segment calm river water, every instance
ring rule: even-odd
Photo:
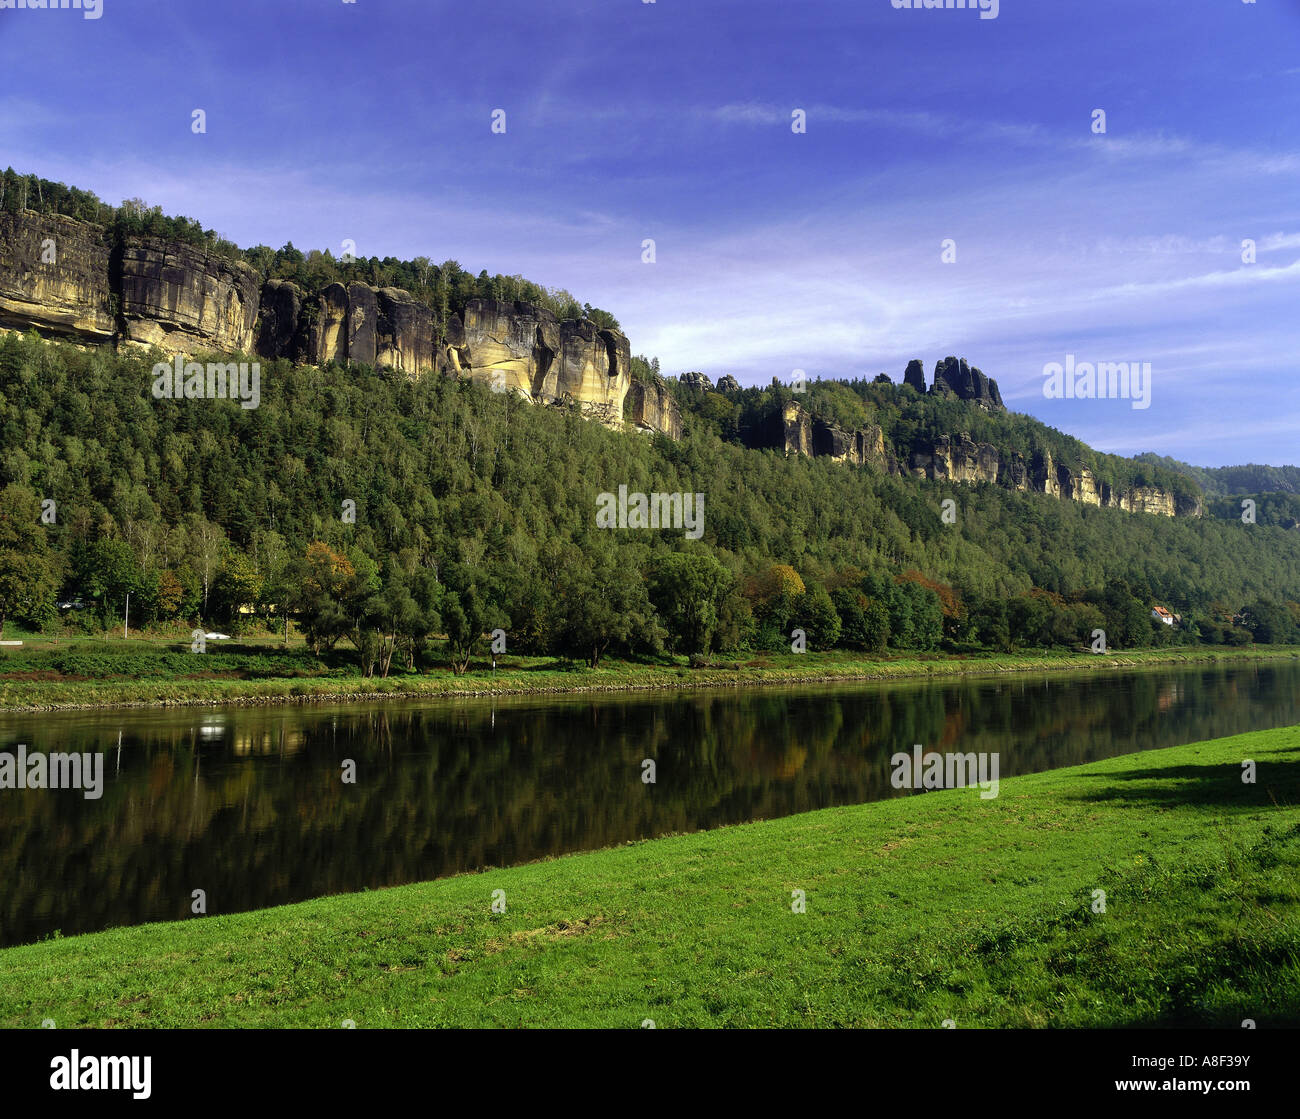
[[[0,750],[104,752],[103,797],[88,801],[79,790],[0,790],[0,945],[190,915],[191,891],[205,889],[210,914],[260,908],[328,894],[398,884],[648,837],[900,795],[890,784],[889,757],[916,744],[943,751],[998,752],[1001,778],[1137,751],[1300,722],[1300,664],[1245,664],[1198,669],[1151,669],[1100,675],[1053,674],[733,691],[380,703],[360,705],[0,715]],[[642,782],[642,760],[655,760],[656,783]],[[355,762],[356,782],[343,783],[343,766]]]

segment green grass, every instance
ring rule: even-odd
[[[996,1027],[1183,1026],[1300,1025],[1300,726],[1237,736],[1005,780],[996,800],[981,800],[975,789],[942,791],[675,837],[412,886],[341,896],[246,914],[213,916],[49,941],[0,952],[0,1025],[36,1027],[47,1017],[59,1026],[340,1026],[605,1026],[777,1026]],[[1259,766],[1256,784],[1241,782],[1241,762],[1249,757]],[[807,912],[791,913],[795,889],[806,891]],[[506,913],[490,912],[494,890],[505,890]],[[1093,911],[1094,890],[1105,890],[1105,913]]]
[[[757,654],[711,658],[705,667],[690,667],[684,658],[637,661],[605,660],[597,670],[548,658],[503,657],[496,672],[481,663],[459,678],[444,668],[368,679],[356,673],[354,657],[336,653],[327,663],[311,657],[300,644],[285,651],[267,642],[210,647],[204,655],[177,651],[177,642],[115,639],[6,651],[0,657],[0,710],[48,710],[117,706],[165,706],[363,700],[380,698],[571,692],[758,685],[1074,669],[1097,671],[1156,664],[1200,664],[1257,659],[1300,660],[1300,648],[1280,646],[1225,647],[1183,646],[1097,655],[1060,650],[1025,653],[903,653],[884,657],[852,652]]]

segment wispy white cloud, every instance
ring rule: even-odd
[[[1288,174],[1300,168],[1300,152],[1267,152],[1165,133],[1125,132],[1116,127],[1103,134],[1091,134],[1089,120],[1083,117],[1074,129],[1051,128],[1037,122],[975,119],[921,110],[902,110],[815,104],[808,106],[785,106],[749,101],[695,109],[695,116],[724,124],[758,126],[789,124],[793,108],[804,108],[810,128],[819,123],[858,124],[897,129],[928,136],[981,145],[1000,143],[1058,152],[1089,153],[1108,160],[1164,160],[1178,157],[1266,174]]]
[[[1150,296],[1182,291],[1189,289],[1240,288],[1266,283],[1300,280],[1300,259],[1288,265],[1275,267],[1255,265],[1224,271],[1219,271],[1152,282],[1126,283],[1094,292],[1093,299],[1129,298],[1138,295]]]

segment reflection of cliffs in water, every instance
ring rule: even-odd
[[[918,743],[929,749],[1000,753],[1001,777],[1300,720],[1300,665],[1245,666],[1193,671],[1151,671],[1085,678],[1062,675],[818,690],[510,701],[434,706],[366,706],[347,709],[254,708],[216,713],[12,717],[0,735],[0,749],[25,741],[32,749],[107,750],[103,800],[43,792],[7,792],[0,824],[0,928],[9,943],[139,921],[186,917],[192,889],[204,888],[213,913],[272,905],[318,895],[417,880],[665,834],[899,795],[890,785],[890,755]],[[655,759],[658,783],[643,785],[641,761]],[[344,760],[356,761],[357,784],[342,784]]]

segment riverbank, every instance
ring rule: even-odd
[[[976,788],[947,790],[639,843],[510,868],[247,913],[114,930],[0,951],[0,1025],[211,1027],[560,1026],[749,1026],[1052,1027],[1300,1025],[1300,726],[1124,756],[1079,767],[1005,779],[995,799],[981,799]],[[1241,780],[1245,759],[1257,766],[1254,784]],[[792,911],[801,890],[806,912]]]
[[[461,677],[444,672],[375,678],[334,674],[311,677],[300,675],[241,678],[237,667],[225,677],[211,673],[191,677],[167,676],[138,679],[15,679],[3,673],[4,662],[0,659],[0,710],[19,712],[117,708],[355,702],[448,696],[497,696],[765,686],[1067,670],[1105,672],[1141,666],[1300,659],[1300,646],[1213,647],[1177,646],[1164,649],[1103,654],[1045,651],[1021,654],[982,653],[961,655],[919,654],[879,657],[844,652],[771,655],[711,659],[705,668],[676,663],[607,661],[595,669],[542,658],[502,658],[497,670],[473,669]]]

